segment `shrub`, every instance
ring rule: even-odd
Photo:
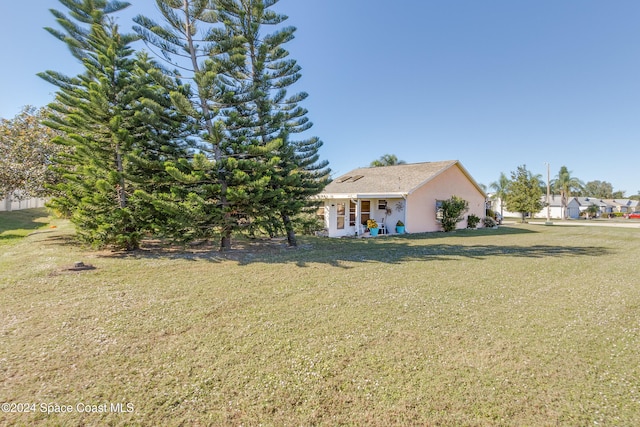
[[[467,218],[467,228],[475,229],[479,223],[480,222],[480,218],[474,214],[470,214]]]
[[[367,228],[371,229],[372,228],[378,228],[378,224],[376,220],[374,219],[368,219],[367,222]]]
[[[442,217],[441,224],[445,232],[453,231],[456,227],[456,224],[464,219],[463,215],[468,209],[468,202],[460,197],[454,195],[450,199],[442,201]]]
[[[318,232],[324,230],[324,222],[316,215],[312,213],[303,212],[294,218],[294,230],[297,234],[306,235],[314,235]]]
[[[483,223],[484,227],[491,228],[496,226],[497,224],[493,217],[487,216],[483,219]]]
[[[398,220],[396,224],[396,226],[401,227],[399,226],[404,226],[404,223],[402,221]]]

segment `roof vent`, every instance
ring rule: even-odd
[[[354,182],[364,177],[363,175],[356,175],[354,176],[347,176],[342,178],[337,181],[338,183],[353,182]]]

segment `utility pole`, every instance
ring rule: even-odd
[[[546,225],[552,225],[552,223],[550,219],[550,163],[546,162],[547,168],[547,193],[546,198],[547,210],[547,214]]]

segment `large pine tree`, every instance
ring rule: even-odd
[[[315,137],[295,142],[291,137],[309,129],[312,125],[307,116],[307,110],[298,104],[309,96],[304,91],[289,96],[287,89],[301,79],[300,67],[295,60],[289,58],[289,52],[282,46],[294,38],[295,28],[290,26],[278,27],[288,18],[270,9],[279,0],[219,0],[219,19],[224,23],[224,30],[217,33],[220,38],[216,41],[222,49],[228,47],[227,53],[230,58],[234,58],[232,71],[224,80],[236,94],[231,113],[226,115],[229,128],[239,128],[254,145],[272,148],[265,151],[265,163],[273,166],[268,172],[267,187],[263,189],[262,205],[254,218],[259,222],[273,226],[276,219],[280,221],[286,232],[289,245],[296,246],[293,218],[310,205],[310,197],[320,192],[327,182],[329,172],[326,161],[319,161],[318,151],[323,143]],[[263,34],[268,27],[275,28],[271,33]],[[228,44],[229,37],[237,42]]]
[[[229,147],[224,124],[220,117],[220,111],[229,97],[220,84],[219,76],[221,68],[229,68],[229,59],[219,54],[219,47],[213,42],[217,15],[209,0],[186,0],[179,2],[168,0],[156,0],[156,4],[166,25],[160,25],[146,16],[137,16],[134,20],[138,26],[133,27],[145,42],[161,52],[165,60],[191,82],[187,92],[172,92],[171,97],[177,108],[190,120],[193,137],[198,146],[198,153],[191,158],[167,163],[166,169],[177,182],[171,190],[172,197],[165,199],[163,208],[167,211],[182,212],[181,222],[175,224],[175,235],[186,239],[209,238],[219,234],[221,250],[230,248],[232,232],[238,227],[240,213],[234,199],[246,197],[242,191],[238,191],[230,181],[245,179],[238,167],[239,156]]]
[[[180,132],[182,119],[172,120],[172,113],[168,112],[169,98],[164,89],[158,91],[151,81],[155,74],[153,64],[143,57],[136,58],[130,45],[138,37],[132,34],[121,34],[111,15],[129,5],[118,1],[81,0],[60,0],[69,10],[69,16],[59,11],[51,11],[66,33],[48,28],[52,34],[67,43],[73,56],[82,61],[85,71],[76,77],[68,77],[54,71],[43,72],[39,75],[59,88],[51,107],[57,114],[51,116],[48,125],[64,133],[57,141],[68,147],[68,151],[57,159],[58,170],[66,178],[55,188],[59,195],[52,202],[53,207],[70,216],[76,226],[79,237],[86,242],[98,246],[109,245],[130,250],[138,247],[142,236],[150,227],[150,222],[138,208],[150,199],[136,199],[134,192],[137,188],[153,194],[154,164],[187,153],[176,137]]]
[[[309,196],[318,193],[326,183],[326,162],[318,162],[317,150],[322,144],[317,138],[291,142],[290,135],[305,131],[311,126],[305,110],[297,105],[307,96],[303,93],[288,97],[286,89],[300,78],[299,67],[281,46],[292,38],[294,29],[289,26],[264,37],[259,34],[263,25],[278,25],[286,18],[269,10],[276,1],[222,1],[186,0],[179,2],[155,0],[164,20],[164,27],[144,16],[136,16],[134,28],[146,42],[162,52],[164,58],[192,82],[191,93],[171,93],[174,104],[194,123],[193,136],[199,143],[199,152],[190,159],[167,163],[167,170],[179,184],[172,190],[174,201],[167,200],[165,208],[182,211],[183,228],[180,235],[188,239],[219,234],[221,250],[230,248],[232,232],[257,225],[284,224],[291,245],[296,243],[291,218],[308,205]]]

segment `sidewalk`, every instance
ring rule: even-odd
[[[635,228],[640,229],[640,221],[630,220],[624,220],[629,222],[627,222],[612,220],[611,221],[607,220],[552,220],[553,226],[557,225],[564,226],[599,226],[610,227],[631,228]],[[539,225],[545,225],[545,221],[529,221],[528,224]]]

